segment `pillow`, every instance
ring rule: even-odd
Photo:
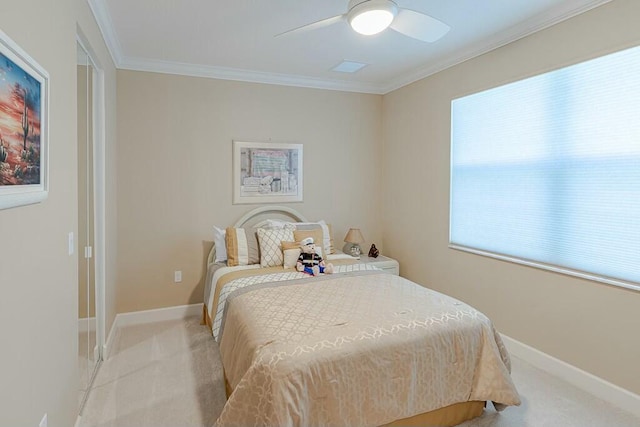
[[[214,262],[223,262],[227,261],[226,241],[225,240],[226,234],[226,230],[218,228],[219,227],[213,226],[214,232],[214,243],[216,250],[215,258]]]
[[[292,242],[284,241],[281,243],[283,254],[283,266],[285,269],[290,268],[295,268],[299,257],[301,253],[299,242]]]
[[[260,263],[261,267],[266,267],[279,266],[283,265],[283,252],[281,248],[282,241],[290,241],[294,240],[293,232],[290,228],[276,229],[267,229],[259,228],[257,231],[258,239],[260,250]]]
[[[281,244],[282,250],[296,249],[300,249],[300,242],[290,241],[282,241]]]
[[[259,228],[272,229],[283,229],[288,228],[292,230],[296,229],[294,223],[288,222],[283,220],[271,219],[267,219],[264,223],[264,225]]]
[[[322,246],[324,254],[328,254],[336,252],[332,247],[331,231],[328,224],[323,220],[316,222],[305,222],[295,223],[296,229],[299,230],[314,230],[318,229],[322,230],[322,237],[319,239],[313,239],[317,246]]]
[[[236,228],[230,227],[226,229],[226,237],[225,237],[227,257],[227,265],[232,266],[256,264],[260,262],[258,241],[256,237],[256,231],[252,228]]]
[[[328,224],[321,220],[319,223],[326,226],[326,232],[323,237],[324,239],[324,245],[326,253],[331,254],[337,253],[335,249],[333,237],[332,228],[331,224]],[[327,233],[328,235],[328,243],[327,240]],[[323,227],[323,231],[324,233],[324,229]]]
[[[316,229],[306,230],[301,230],[297,229],[293,234],[294,238],[296,242],[300,242],[304,239],[308,237],[312,237],[316,246],[316,252],[325,260],[325,252],[322,245],[323,239],[323,233],[321,227]]]

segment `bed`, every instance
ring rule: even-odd
[[[275,425],[279,426],[326,425],[453,426],[480,415],[490,400],[498,411],[521,402],[510,376],[510,360],[499,334],[486,316],[464,303],[341,254],[325,256],[335,267],[335,274],[312,277],[280,265],[271,266],[249,265],[231,267],[216,263],[215,245],[209,256],[203,320],[219,344],[228,398],[216,426]],[[308,223],[304,216],[289,207],[268,207],[252,210],[233,226],[259,230],[268,221]]]

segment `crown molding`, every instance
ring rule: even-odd
[[[104,0],[87,0],[90,8],[95,18],[109,52],[116,68],[119,68],[122,61],[122,50],[109,13]]]
[[[457,55],[406,74],[392,80],[388,85],[384,86],[383,94],[386,94],[451,67],[489,52],[509,44],[557,24],[595,8],[610,2],[612,0],[595,0],[578,8],[567,9],[557,8],[543,15],[534,21],[529,21],[524,25],[513,26],[508,30],[488,40],[476,44],[461,52]]]
[[[330,90],[375,94],[383,94],[381,85],[363,82],[353,82],[324,79],[317,79],[294,75],[273,73],[212,66],[182,63],[170,61],[130,58],[123,58],[118,68],[122,69],[199,77],[248,82]]]
[[[377,84],[373,83],[311,78],[302,76],[245,70],[232,68],[149,59],[128,57],[124,56],[104,0],[87,0],[94,15],[116,68],[122,69],[239,81],[351,92],[383,95],[398,89],[451,67],[496,49],[607,3],[612,0],[594,0],[578,8],[568,8],[560,6],[523,25],[517,25],[491,39],[475,44],[454,56],[399,76],[388,82]]]

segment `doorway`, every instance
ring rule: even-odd
[[[79,34],[77,44],[77,168],[78,222],[77,239],[78,273],[78,355],[79,379],[79,413],[81,413],[103,357],[104,337],[104,182],[103,174],[104,168],[104,134],[102,130],[103,98],[102,75],[86,43]]]

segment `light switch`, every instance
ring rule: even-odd
[[[74,233],[72,232],[71,231],[68,235],[68,253],[69,255],[73,255],[75,250],[74,237]]]

